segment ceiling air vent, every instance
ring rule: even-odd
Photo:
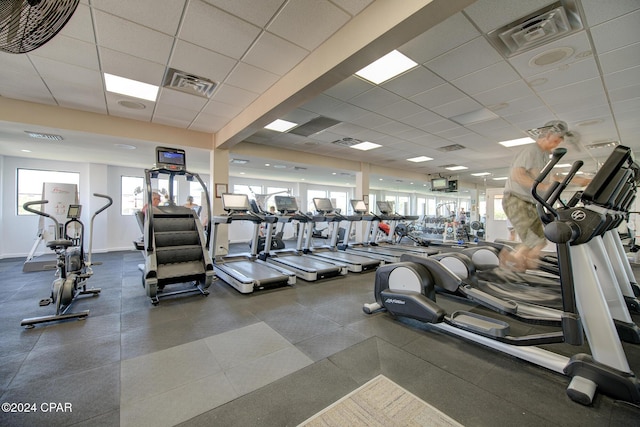
[[[169,68],[164,77],[162,86],[165,87],[208,99],[212,96],[218,84],[214,81],[178,70],[177,69]]]
[[[344,146],[349,147],[362,143],[363,141],[354,138],[346,137],[338,140],[332,141],[332,144],[335,144]]]
[[[544,8],[488,33],[487,36],[492,44],[507,58],[566,36],[571,33],[583,27],[574,1],[564,0],[552,4]]]
[[[317,133],[341,123],[340,121],[326,117],[320,117],[316,118],[289,131],[288,133],[291,133],[302,136],[309,136]]]
[[[59,135],[54,134],[50,134],[38,132],[28,131],[24,131],[28,136],[32,138],[50,140],[55,141],[59,141],[63,140],[63,137]]]
[[[439,151],[444,152],[448,152],[461,150],[466,149],[466,147],[462,145],[458,144],[451,144],[453,145],[444,146],[436,149]]]

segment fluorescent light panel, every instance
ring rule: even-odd
[[[107,91],[136,98],[143,99],[154,102],[156,101],[159,87],[154,85],[149,84],[126,78],[106,73],[104,73],[105,83]]]
[[[521,138],[512,140],[502,141],[498,143],[502,145],[505,147],[511,147],[529,144],[534,142],[536,141],[529,137],[524,137],[526,138]]]
[[[496,181],[506,180],[509,178],[505,176],[506,177],[498,177],[492,179]]]
[[[351,148],[357,149],[359,150],[366,151],[377,148],[382,146],[379,144],[374,143],[366,141],[365,141],[358,144],[352,145]]]
[[[426,156],[418,156],[420,157],[416,157],[407,159],[409,161],[417,163],[420,162],[429,161],[434,159]]]
[[[285,121],[287,120],[277,119],[263,128],[267,129],[272,130],[280,132],[285,132],[297,126],[298,126],[298,124],[293,122]]]
[[[418,65],[417,63],[398,51],[394,50],[367,66],[355,73],[358,76],[375,84],[380,84],[414,67]]]
[[[488,172],[482,172],[478,173],[473,173],[470,175],[478,177],[490,175],[492,173]]]
[[[450,166],[452,167],[447,167],[446,169],[451,171],[455,171],[464,170],[468,169],[468,167],[462,166]]]

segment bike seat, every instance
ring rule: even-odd
[[[51,249],[65,249],[71,246],[73,246],[73,242],[70,240],[63,239],[59,240],[52,240],[46,243],[46,246]]]

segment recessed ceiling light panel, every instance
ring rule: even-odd
[[[266,129],[272,130],[280,132],[285,132],[293,128],[299,124],[292,122],[280,119],[276,119],[276,120],[272,122],[264,127]]]
[[[420,162],[429,161],[434,159],[426,156],[417,156],[419,157],[410,158],[406,160],[417,163]]]
[[[418,65],[417,63],[398,51],[394,50],[359,71],[355,73],[355,75],[375,84],[380,84]]]
[[[106,73],[104,73],[105,85],[107,91],[136,98],[144,99],[149,101],[156,102],[159,87],[154,85],[114,75]]]

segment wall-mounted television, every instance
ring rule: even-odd
[[[458,190],[458,180],[449,180],[448,182],[447,191],[450,192],[457,192]]]
[[[442,190],[446,190],[449,188],[447,179],[445,178],[433,178],[431,181],[431,189],[435,191]]]

